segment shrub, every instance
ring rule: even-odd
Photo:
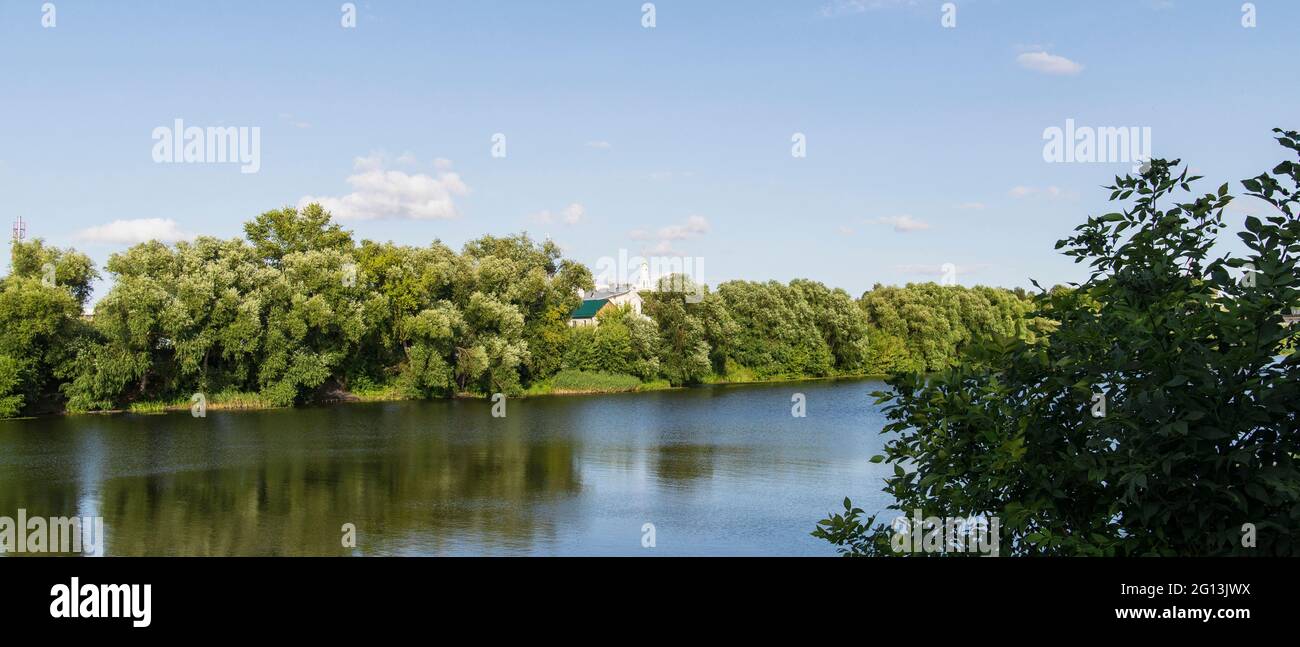
[[[1277,212],[1262,219],[1248,215],[1238,236],[1249,253],[1210,259],[1231,198],[1227,183],[1207,195],[1181,197],[1198,178],[1176,170],[1179,161],[1155,160],[1141,177],[1117,178],[1110,199],[1135,201],[1127,210],[1090,218],[1056,246],[1091,268],[1090,277],[1076,288],[1045,291],[1035,298],[1037,313],[1060,324],[1037,341],[1011,338],[984,343],[968,362],[927,377],[908,373],[889,380],[892,391],[878,394],[890,422],[882,432],[894,435],[879,458],[895,468],[884,489],[896,500],[889,508],[939,517],[999,515],[1008,552],[1025,555],[1151,555],[1300,554],[1300,471],[1296,470],[1300,447],[1300,363],[1294,355],[1277,358],[1296,335],[1281,317],[1299,307],[1300,220],[1295,212],[1300,190],[1300,163],[1285,161],[1266,174],[1241,182],[1250,195],[1268,202]],[[845,501],[845,512],[822,521],[814,533],[852,556],[888,554],[888,530]],[[1280,144],[1300,154],[1300,133],[1278,131]],[[1254,527],[1254,547],[1242,537]]]

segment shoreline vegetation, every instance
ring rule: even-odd
[[[522,399],[638,393],[717,386],[773,385],[791,383],[845,380],[885,380],[890,376],[862,374],[815,377],[775,377],[763,379],[729,379],[718,377],[693,385],[674,386],[665,380],[628,382],[631,376],[598,372],[573,371],[559,373],[552,379],[537,383],[515,398]],[[220,393],[207,400],[206,407],[208,411],[258,411],[293,408],[294,405],[277,405],[253,393]],[[330,405],[341,404],[387,402],[411,402],[429,399],[407,397],[395,388],[382,388],[355,393],[345,392],[334,398],[314,400],[314,404]],[[90,412],[65,412],[61,415],[161,414],[186,411],[193,405],[189,400],[149,401],[132,403],[129,408],[101,410]],[[490,395],[464,392],[438,399],[490,400]]]
[[[1286,158],[1268,170],[1239,182],[1244,192],[1234,196],[1231,182],[1205,185],[1180,160],[1154,159],[1108,187],[1114,212],[1089,217],[1055,248],[1088,268],[1087,279],[1068,290],[1043,290],[1033,308],[1056,323],[1040,342],[1017,340],[972,349],[959,365],[932,374],[897,374],[875,396],[886,419],[884,452],[870,459],[883,468],[886,511],[872,515],[845,497],[842,509],[819,521],[812,533],[848,557],[963,553],[994,525],[1007,556],[1241,556],[1300,556],[1300,357],[1293,352],[1300,335],[1300,131],[1273,130]],[[985,527],[931,544],[933,519],[983,517]],[[906,540],[925,532],[926,548]]]
[[[86,314],[99,270],[85,254],[32,240],[12,243],[10,274],[0,279],[0,418],[119,411],[146,413],[188,408],[198,393],[210,409],[264,409],[338,401],[370,401],[650,391],[683,386],[929,372],[959,364],[969,348],[1000,339],[1038,340],[1053,324],[1032,314],[1032,299],[1024,290],[920,283],[901,287],[876,285],[857,298],[814,281],[732,281],[697,287],[688,276],[668,275],[641,292],[641,313],[626,306],[602,310],[594,326],[570,326],[570,316],[597,283],[589,268],[563,256],[553,241],[536,242],[525,233],[472,239],[457,252],[437,240],[422,246],[354,240],[320,205],[267,211],[245,224],[243,238],[141,243],[111,256],[103,268],[113,279],[112,289]],[[632,277],[600,277],[607,283],[625,282]]]

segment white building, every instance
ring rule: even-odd
[[[598,315],[607,308],[616,308],[628,306],[635,315],[644,316],[642,311],[643,301],[640,292],[651,289],[648,264],[641,262],[637,286],[628,285],[600,286],[590,294],[580,294],[583,298],[582,304],[570,314],[569,326],[585,326],[598,325]]]
[[[585,296],[581,305],[570,314],[569,326],[586,326],[598,324],[597,316],[608,308],[614,308],[629,306],[632,312],[639,316],[643,316],[642,309],[643,303],[639,289],[629,286],[599,290]]]

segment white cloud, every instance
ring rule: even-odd
[[[1271,204],[1264,200],[1253,196],[1242,195],[1236,197],[1233,201],[1228,204],[1225,210],[1230,213],[1235,213],[1249,215],[1259,215],[1270,214],[1277,209]],[[1191,168],[1190,172],[1197,175],[1202,174]]]
[[[1049,199],[1075,199],[1077,195],[1062,189],[1056,186],[1049,186],[1040,188],[1020,185],[1014,187],[1007,192],[1010,197],[1019,199],[1033,197],[1039,197]]]
[[[710,225],[704,217],[696,215],[690,215],[685,224],[677,225],[673,225],[662,228],[658,231],[658,238],[666,240],[682,240],[695,237],[707,233],[710,229]]]
[[[822,7],[821,14],[828,17],[837,15],[863,13],[870,10],[883,9],[907,6],[916,6],[916,0],[833,0]]]
[[[559,220],[568,225],[576,225],[580,223],[585,215],[585,207],[581,204],[576,202],[569,205],[562,210],[559,215]],[[549,210],[544,210],[528,216],[533,221],[540,224],[551,224],[557,221],[556,215]]]
[[[182,232],[175,221],[171,219],[152,218],[148,219],[116,220],[110,223],[81,230],[75,235],[78,240],[96,243],[121,244],[134,244],[156,240],[168,243],[192,239],[193,235]]]
[[[965,210],[983,210],[987,207],[984,203],[978,202],[964,202],[966,203],[961,203],[955,206],[956,209]]]
[[[643,249],[642,253],[649,255],[683,255],[673,247],[671,241],[665,240],[661,240],[654,245]]]
[[[1022,53],[1017,57],[1017,61],[1021,67],[1035,71],[1053,75],[1077,75],[1083,70],[1084,66],[1067,58],[1042,51]]]
[[[279,117],[287,122],[293,127],[303,129],[311,128],[311,123],[305,121],[297,118],[293,114],[287,113],[280,113]]]
[[[340,197],[322,196],[303,196],[298,203],[299,208],[316,201],[336,217],[343,220],[394,219],[424,220],[453,218],[459,215],[453,199],[468,194],[469,190],[458,174],[450,171],[450,161],[442,159],[435,161],[436,175],[419,173],[413,174],[386,169],[387,160],[381,153],[354,159],[354,173],[345,180],[353,189],[352,193]]]
[[[354,158],[353,166],[355,171],[369,171],[384,168],[386,157],[384,154],[375,152],[365,156]]]
[[[595,149],[604,150],[608,150],[612,149],[612,145],[610,142],[601,140],[595,140],[593,141],[588,141],[586,144],[587,147]]]
[[[673,249],[672,242],[696,238],[710,231],[711,226],[707,219],[698,215],[690,215],[684,223],[665,226],[652,233],[645,229],[636,229],[629,232],[629,237],[634,240],[645,241],[657,241],[656,244],[646,249],[646,252],[658,254],[674,254],[678,253]]]
[[[904,233],[925,230],[932,228],[929,224],[914,218],[910,215],[895,216],[878,218],[868,221],[874,224],[883,224],[892,226],[896,232]]]

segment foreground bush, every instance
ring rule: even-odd
[[[1279,358],[1297,334],[1282,319],[1298,309],[1300,165],[1291,160],[1241,184],[1269,216],[1245,218],[1243,231],[1234,231],[1247,253],[1211,258],[1211,251],[1225,227],[1224,210],[1233,199],[1226,183],[1210,194],[1191,195],[1191,184],[1200,178],[1175,171],[1179,162],[1156,160],[1140,178],[1118,178],[1110,199],[1134,201],[1127,210],[1091,218],[1057,246],[1091,269],[1090,277],[1076,288],[1047,291],[1036,297],[1037,313],[1060,324],[1040,342],[1013,339],[987,344],[965,364],[927,377],[909,373],[890,380],[891,392],[878,394],[890,421],[882,432],[893,435],[880,458],[895,468],[884,489],[896,502],[891,509],[939,517],[964,517],[983,513],[1001,517],[1003,555],[1300,555],[1300,429],[1300,361],[1292,354]],[[890,555],[889,529],[845,500],[845,511],[822,521],[814,533],[850,555]],[[1300,154],[1300,133],[1278,131],[1281,145]]]

